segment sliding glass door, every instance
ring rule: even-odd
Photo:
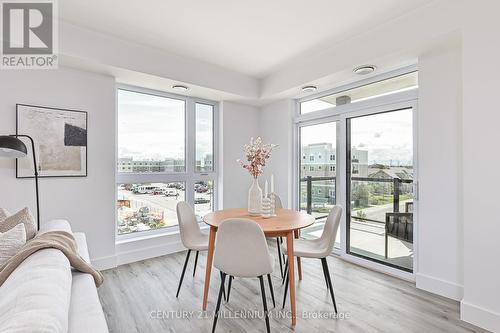
[[[299,127],[300,152],[299,177],[299,206],[300,210],[305,211],[315,217],[317,222],[311,227],[304,230],[302,236],[307,238],[312,237],[319,237],[322,232],[324,222],[328,214],[337,201],[337,129],[337,121],[327,121],[322,123],[306,124]],[[337,247],[340,243],[340,231],[336,239]]]
[[[413,271],[413,182],[414,178],[413,151],[413,108],[406,108],[387,112],[360,116],[346,119],[346,133],[347,159],[346,163],[347,189],[347,239],[346,246],[347,253],[409,271]]]
[[[418,194],[416,164],[417,147],[414,143],[414,122],[417,112],[418,86],[418,72],[413,68],[405,68],[376,76],[359,82],[338,87],[327,92],[308,96],[298,100],[294,123],[295,166],[294,207],[313,215],[316,219],[316,223],[302,232],[303,238],[315,238],[321,235],[325,219],[333,205],[341,205],[343,212],[334,251],[343,258],[391,274],[408,277],[408,272],[413,272],[414,252],[414,227],[417,221],[418,202],[414,192]]]

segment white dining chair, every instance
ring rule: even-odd
[[[192,251],[196,251],[195,262],[193,272],[193,278],[195,275],[199,252],[208,250],[208,235],[201,231],[195,214],[190,205],[186,202],[179,202],[176,207],[181,240],[184,246],[188,249],[176,295],[178,297],[181,287],[191,252]]]
[[[247,219],[235,219],[224,220],[218,228],[214,257],[214,266],[219,269],[222,275],[221,283],[214,318],[212,333],[215,332],[226,276],[246,278],[259,277],[267,332],[270,332],[269,316],[267,306],[263,276],[267,275],[272,294],[274,294],[270,276],[273,270],[274,262],[274,258],[270,255],[264,233],[259,225],[254,221]]]
[[[321,237],[313,240],[300,239],[294,240],[294,257],[321,259],[325,281],[333,302],[335,313],[337,313],[337,308],[332,284],[327,261],[327,258],[332,252],[339,227],[342,214],[342,208],[336,204],[332,209],[327,217]],[[283,307],[284,309],[287,293],[288,285],[287,272],[285,268],[285,288],[283,300]],[[293,260],[293,258],[288,258],[285,267],[288,267],[288,260]],[[283,244],[284,250],[286,253],[286,244]]]

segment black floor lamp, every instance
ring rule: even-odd
[[[30,136],[26,135],[11,135],[7,136],[0,136],[0,157],[15,158],[21,158],[26,157],[28,153],[26,145],[18,138],[21,137],[28,138],[31,142],[33,158],[34,169],[35,183],[36,197],[37,219],[37,230],[41,229],[40,228],[40,216],[39,201],[38,178],[38,173],[36,159],[35,149],[33,140]]]

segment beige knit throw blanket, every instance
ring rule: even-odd
[[[72,234],[65,231],[51,231],[38,235],[23,246],[18,253],[8,260],[4,265],[0,267],[0,286],[4,283],[13,271],[27,258],[34,253],[43,249],[52,248],[60,250],[68,259],[72,267],[81,272],[90,274],[93,276],[96,286],[98,287],[102,284],[104,279],[102,274],[96,270],[78,254],[76,242]]]

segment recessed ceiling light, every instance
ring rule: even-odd
[[[310,85],[302,87],[302,92],[313,92],[317,90],[317,87],[313,85]]]
[[[364,66],[360,66],[353,69],[353,72],[360,75],[364,75],[369,74],[375,71],[377,67],[374,65],[362,65]]]
[[[171,87],[174,89],[180,91],[185,91],[189,90],[189,87],[184,85],[176,84]]]

